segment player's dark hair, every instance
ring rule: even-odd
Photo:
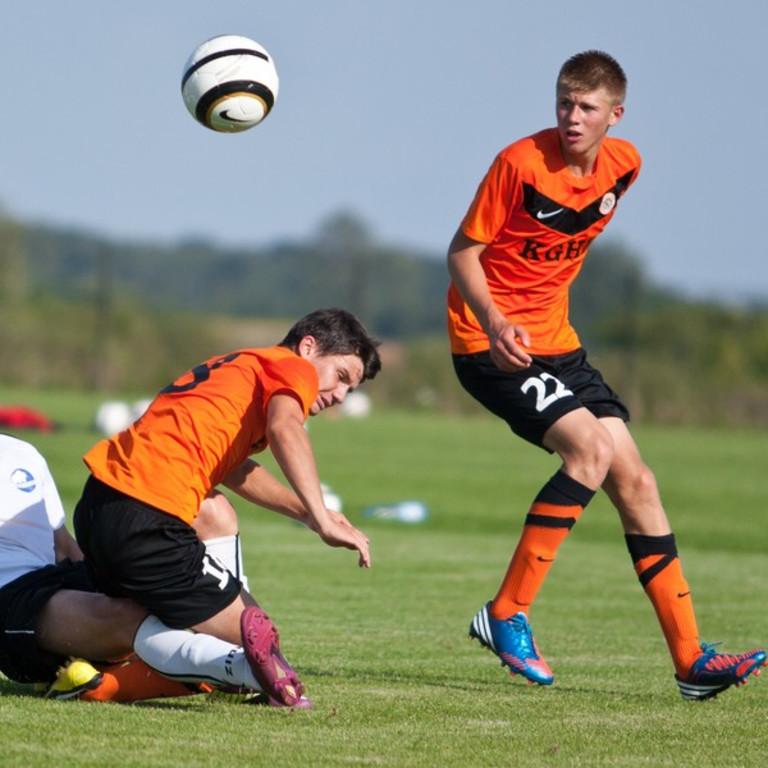
[[[612,56],[599,50],[589,50],[574,55],[563,64],[558,75],[557,84],[558,90],[562,89],[567,91],[584,92],[594,91],[602,87],[606,88],[616,105],[622,104],[626,96],[627,80],[624,70]]]
[[[317,343],[319,353],[323,355],[357,355],[363,363],[363,380],[374,378],[381,368],[381,363],[378,351],[379,342],[369,335],[359,320],[351,313],[342,309],[333,308],[317,310],[307,315],[295,323],[278,346],[285,347],[297,352],[302,339],[307,336],[312,336]]]

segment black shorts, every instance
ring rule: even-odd
[[[181,519],[132,498],[90,476],[75,510],[74,524],[77,541],[93,569],[99,589],[112,596],[130,597],[172,628],[189,628],[213,617],[233,602],[240,593],[241,584],[221,563],[210,555],[192,527]]]
[[[65,662],[65,658],[56,656],[40,649],[36,642],[35,625],[38,614],[55,593],[64,589],[91,592],[97,591],[91,572],[85,562],[73,562],[66,560],[58,564],[43,567],[19,577],[0,589],[0,670],[10,679],[23,683],[50,683],[55,679],[58,668]]]
[[[489,352],[453,356],[454,369],[464,389],[490,411],[507,422],[514,433],[541,448],[544,433],[563,415],[583,406],[597,417],[614,416],[629,422],[629,411],[616,394],[604,381],[600,372],[588,363],[583,348],[566,354],[554,356],[535,356],[530,368],[512,373],[501,371],[492,361]]]

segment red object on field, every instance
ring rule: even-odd
[[[16,429],[32,429],[46,432],[53,431],[56,427],[55,423],[44,414],[31,408],[24,406],[0,406],[0,427],[4,427]]]

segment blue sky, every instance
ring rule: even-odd
[[[554,80],[562,60],[581,49],[602,48],[619,58],[630,80],[626,115],[614,134],[634,141],[645,159],[642,177],[623,200],[604,238],[619,240],[642,260],[652,278],[698,297],[768,299],[768,248],[761,235],[765,212],[761,185],[767,169],[768,100],[763,92],[768,64],[768,4],[745,0],[731,2],[647,0],[641,3],[412,0],[216,0],[134,0],[128,4],[93,0],[30,0],[5,4],[0,32],[3,118],[0,146],[0,203],[7,213],[24,221],[52,223],[121,238],[167,242],[198,236],[216,243],[255,246],[310,237],[326,217],[342,210],[359,214],[377,240],[442,254],[494,154],[510,141],[554,123]],[[184,108],[179,89],[180,71],[190,51],[206,38],[223,33],[245,34],[261,42],[276,58],[281,80],[277,105],[265,122],[243,135],[218,135],[196,124]]]

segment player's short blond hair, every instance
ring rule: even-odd
[[[627,79],[623,69],[612,56],[604,52],[596,50],[589,50],[574,55],[563,64],[558,75],[557,84],[558,91],[564,90],[570,92],[589,92],[604,87],[615,105],[623,104],[626,95]]]

